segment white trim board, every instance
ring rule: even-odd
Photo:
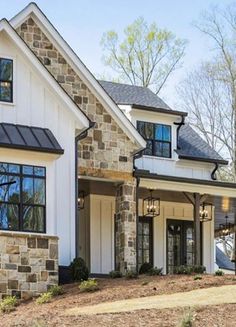
[[[76,126],[79,130],[83,130],[89,127],[89,120],[86,116],[78,107],[66,93],[57,82],[54,78],[47,70],[33,53],[12,27],[6,19],[2,19],[0,22],[0,32],[5,31],[10,38],[21,51],[38,72],[50,86],[55,93],[59,96],[63,104],[68,107],[71,112],[74,116],[76,120]]]
[[[106,92],[96,79],[88,69],[82,62],[76,54],[51,23],[36,4],[32,2],[14,17],[10,21],[10,23],[15,29],[21,25],[27,18],[31,16],[36,23],[42,30],[48,38],[56,47],[69,64],[75,71],[78,75],[82,77],[91,91],[91,92],[95,94],[97,98],[111,116],[118,124],[120,127],[133,142],[138,144],[137,151],[144,149],[146,147],[146,143],[134,126]]]

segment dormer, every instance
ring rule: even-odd
[[[187,112],[173,110],[161,99],[149,89],[144,87],[130,85],[104,81],[99,81],[106,91],[117,104],[147,142],[147,147],[142,153],[141,158],[135,160],[135,165],[138,169],[145,170],[155,174],[182,177],[194,178],[206,180],[215,179],[216,177],[215,173],[220,165],[226,165],[228,162],[222,159],[219,154],[214,151],[187,122]]]

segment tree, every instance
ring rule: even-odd
[[[234,142],[233,131],[234,111],[231,105],[231,100],[230,91],[228,85],[215,78],[212,64],[207,62],[201,64],[199,68],[195,69],[186,76],[177,89],[180,100],[181,109],[189,112],[189,122],[199,133],[211,147],[232,163],[234,159]],[[234,174],[231,169],[227,170],[221,170],[221,179],[234,180]]]
[[[125,28],[124,33],[124,39],[120,42],[118,35],[115,31],[109,31],[104,34],[101,42],[104,52],[104,56],[103,58],[105,65],[113,69],[118,75],[119,80],[134,85],[138,85],[152,88],[155,93],[158,94],[166,83],[169,78],[176,69],[181,67],[186,45],[186,40],[177,38],[173,33],[165,29],[161,29],[154,23],[148,25],[143,18],[139,18],[130,25]]]
[[[185,107],[191,107],[190,114],[194,125],[200,132],[208,143],[215,149],[226,155],[232,164],[232,174],[235,180],[236,172],[236,77],[236,5],[234,4],[223,9],[215,7],[201,15],[199,22],[194,24],[208,39],[213,55],[212,60],[204,64],[198,69],[189,74],[183,84],[186,89],[181,88],[182,100],[185,104]],[[193,96],[187,99],[188,94]]]

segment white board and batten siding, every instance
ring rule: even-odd
[[[90,269],[91,273],[104,274],[108,274],[112,270],[114,270],[114,224],[115,202],[115,198],[111,196],[106,196],[90,194],[90,244],[91,252],[90,265]]]
[[[0,120],[1,122],[49,128],[55,136],[61,146],[66,152],[61,156],[44,153],[38,153],[29,151],[0,149],[0,161],[25,164],[45,166],[47,168],[46,185],[46,206],[47,234],[59,236],[60,240],[59,245],[59,264],[64,265],[68,265],[75,256],[75,234],[74,230],[75,222],[75,205],[74,201],[75,193],[75,154],[74,150],[75,140],[75,121],[74,117],[70,111],[61,104],[60,99],[46,82],[36,70],[34,66],[28,62],[17,47],[13,44],[6,34],[0,32],[0,57],[13,59],[14,74],[13,79],[13,84],[14,100],[13,104],[6,104],[0,101]]]

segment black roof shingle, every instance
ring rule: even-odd
[[[60,145],[51,131],[47,128],[31,127],[23,125],[18,125],[6,123],[0,123],[0,147],[4,147],[16,149],[36,151],[51,153],[59,154],[63,154],[64,152]]]

